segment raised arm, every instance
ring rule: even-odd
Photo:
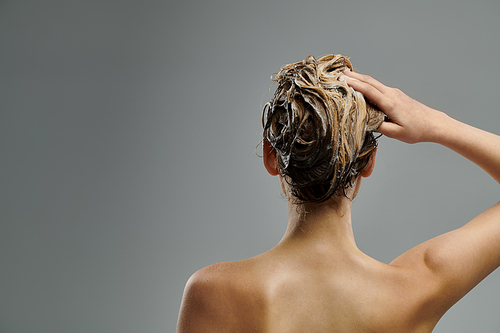
[[[385,86],[371,77],[352,72],[346,72],[346,80],[349,85],[373,102],[390,118],[390,122],[385,122],[379,127],[379,132],[389,137],[409,143],[424,142],[434,142],[446,146],[478,165],[500,183],[500,137],[457,121],[443,113],[428,107],[412,99],[399,90]],[[412,266],[429,269],[436,280],[442,295],[436,302],[440,304],[443,313],[483,279],[500,265],[500,203],[497,203],[460,228],[425,242],[410,250],[394,260],[390,265],[412,267]]]

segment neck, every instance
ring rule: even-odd
[[[337,197],[326,203],[318,204],[296,204],[289,202],[289,217],[287,229],[283,238],[280,243],[284,245],[289,243],[300,244],[317,248],[325,248],[329,250],[335,249],[340,250],[350,250],[357,249],[354,238],[351,220],[351,200],[345,197]]]

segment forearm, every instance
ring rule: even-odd
[[[432,141],[445,146],[451,149],[479,166],[489,174],[500,184],[500,136],[487,132],[463,123],[452,118],[444,114],[440,114],[439,128],[436,130]]]

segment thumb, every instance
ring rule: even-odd
[[[376,131],[388,137],[393,138],[397,137],[397,136],[400,131],[401,127],[395,123],[391,122],[383,122]]]

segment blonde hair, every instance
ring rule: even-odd
[[[349,59],[338,54],[331,54],[316,60],[312,55],[303,61],[283,66],[274,79],[277,87],[273,97],[264,107],[262,116],[263,136],[275,149],[279,172],[288,184],[291,194],[302,202],[325,202],[341,189],[344,195],[347,188],[352,187],[358,174],[365,168],[371,154],[377,143],[373,133],[385,119],[383,113],[365,99],[361,93],[355,91],[339,79],[345,69],[353,70]]]

